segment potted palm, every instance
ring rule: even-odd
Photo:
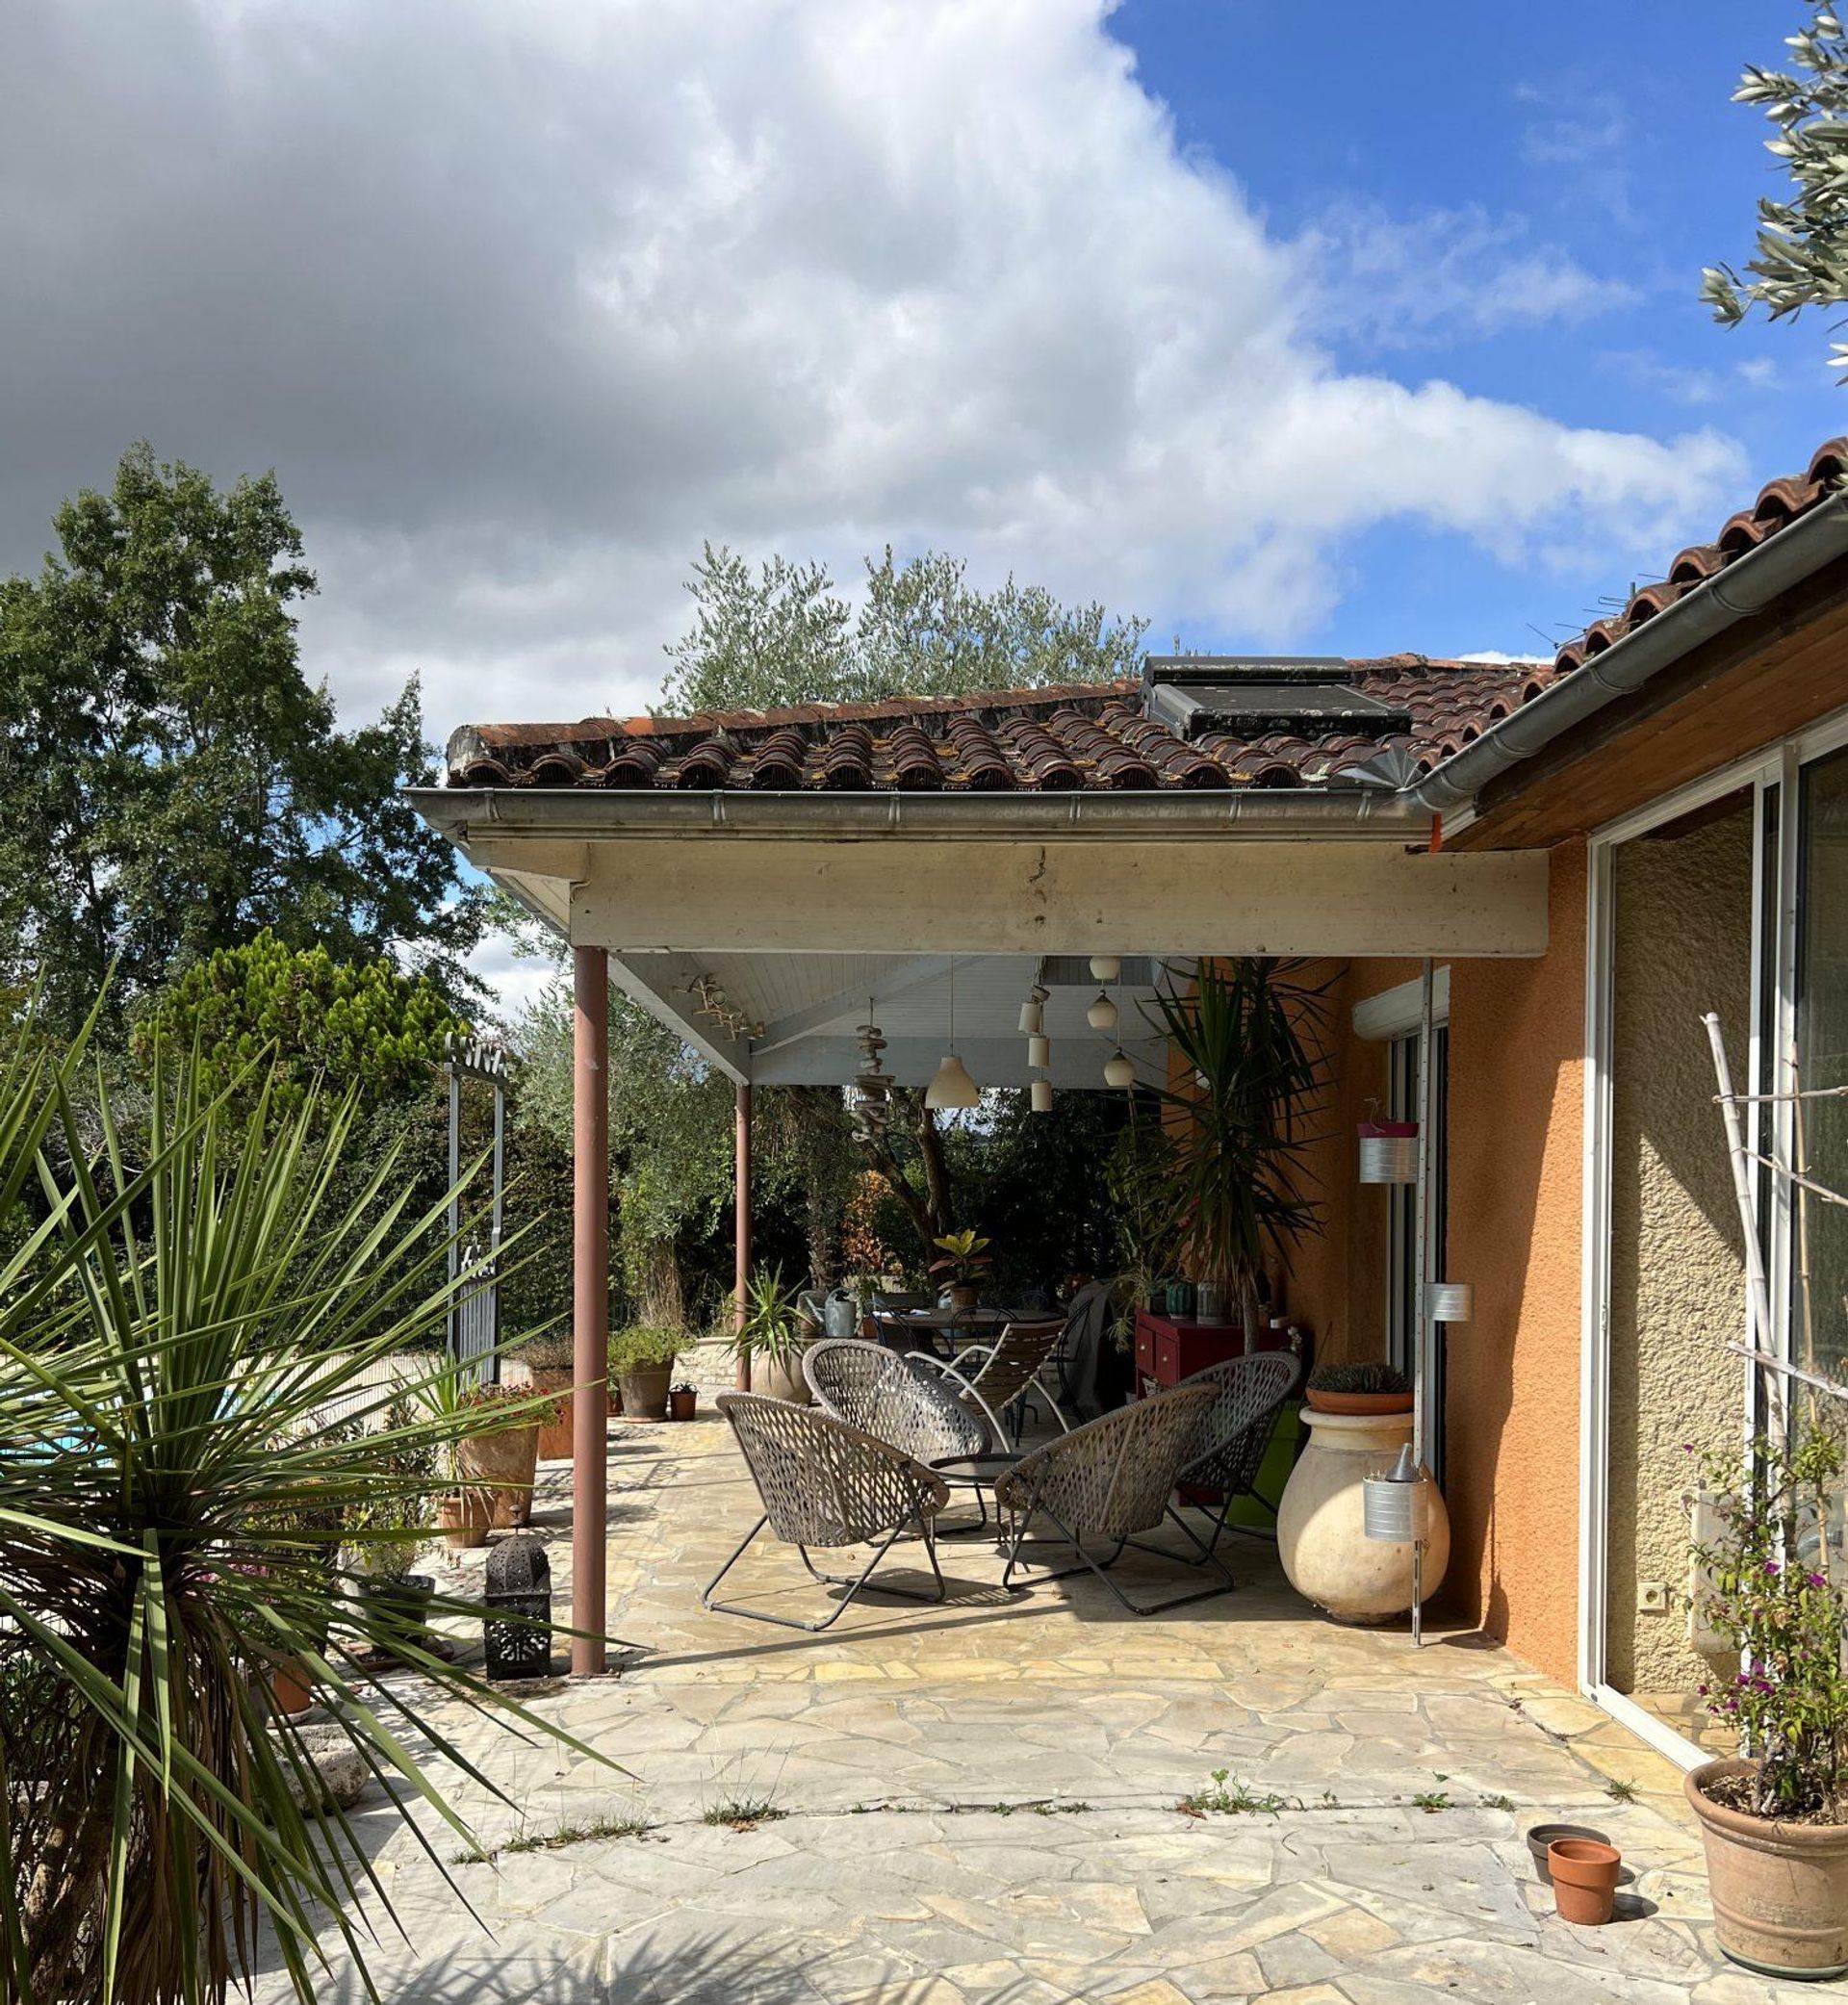
[[[608,1348],[610,1380],[621,1387],[623,1415],[633,1419],[660,1420],[666,1418],[673,1368],[685,1340],[681,1330],[662,1326],[633,1325],[614,1335]]]
[[[1747,1756],[1706,1762],[1685,1777],[1686,1797],[1702,1828],[1720,1947],[1733,1960],[1763,1974],[1823,1980],[1848,1974],[1848,1677],[1843,1670],[1844,1592],[1830,1577],[1823,1535],[1839,1494],[1843,1456],[1835,1438],[1818,1429],[1784,1445],[1758,1443],[1753,1481],[1741,1486],[1736,1460],[1708,1458],[1703,1479],[1715,1500],[1719,1536],[1691,1550],[1701,1571],[1699,1619],[1737,1651],[1737,1668],[1702,1690],[1713,1717],[1739,1735]]]
[[[1321,1227],[1320,1205],[1301,1192],[1302,1157],[1313,1137],[1305,1124],[1325,1085],[1321,1035],[1325,1015],[1325,988],[1301,981],[1295,964],[1256,957],[1200,964],[1190,991],[1165,988],[1156,997],[1157,1021],[1181,1064],[1182,1086],[1160,1091],[1167,1144],[1151,1154],[1163,1240],[1198,1279],[1219,1288],[1223,1302],[1239,1304],[1248,1347],[1256,1344],[1267,1262],[1273,1260],[1288,1272],[1295,1242]]]
[[[1350,1415],[1411,1414],[1414,1398],[1411,1382],[1396,1368],[1377,1362],[1322,1364],[1311,1372],[1304,1382],[1304,1397],[1309,1407],[1316,1412]]]
[[[802,1357],[814,1327],[798,1311],[796,1291],[784,1285],[781,1267],[757,1270],[747,1284],[744,1311],[728,1348],[748,1365],[752,1390],[796,1403],[808,1403],[810,1395],[802,1369]]]
[[[391,1782],[377,1816],[443,1815],[465,1848],[478,1842],[435,1761],[457,1710],[512,1721],[608,1763],[510,1696],[416,1641],[398,1613],[360,1594],[335,1555],[386,1532],[357,1528],[361,1507],[432,1488],[450,1424],[423,1414],[387,1419],[379,1377],[401,1351],[440,1335],[457,1292],[445,1278],[449,1247],[392,1146],[362,1168],[347,1145],[359,1105],[304,1092],[278,1103],[260,1066],[228,1096],[195,1055],[137,1082],[133,1144],[122,1135],[108,1078],[88,1079],[81,1056],[44,1052],[0,1011],[0,1218],[13,1217],[22,1190],[45,1194],[42,1230],[0,1237],[0,1514],[7,1527],[0,1646],[0,1826],[10,1858],[0,1884],[0,1991],[16,1997],[222,1999],[238,1983],[238,1948],[267,1932],[280,1983],[304,2002],[326,1996],[327,1954],[349,1958],[357,1990],[380,1989],[365,1968],[376,1940],[353,1898],[385,1834],[352,1826],[339,1800],[303,1807],[321,1735]],[[264,1691],[265,1674],[294,1661],[325,1704],[325,1726],[304,1728]],[[356,1662],[386,1647],[406,1654],[421,1671],[382,1709]],[[412,1544],[422,1516],[407,1509],[389,1535]],[[482,1621],[482,1605],[445,1599],[446,1611]]]
[[[930,1264],[930,1272],[947,1291],[952,1309],[971,1312],[979,1303],[980,1285],[992,1273],[993,1262],[987,1250],[991,1241],[967,1228],[933,1240],[941,1256]]]

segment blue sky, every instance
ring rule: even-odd
[[[1179,143],[1234,176],[1277,234],[1293,237],[1345,217],[1352,229],[1416,227],[1420,217],[1476,210],[1496,255],[1558,252],[1601,287],[1578,315],[1478,330],[1462,310],[1391,342],[1332,313],[1321,330],[1345,366],[1416,383],[1434,375],[1572,424],[1668,436],[1707,426],[1740,442],[1752,483],[1800,467],[1821,439],[1848,426],[1848,398],[1826,371],[1827,321],[1716,327],[1697,297],[1702,266],[1746,255],[1756,198],[1780,188],[1758,114],[1729,101],[1743,63],[1776,64],[1800,9],[1695,1],[1620,5],[1328,7],[1313,12],[1276,0],[1126,0],[1110,28],[1134,53],[1140,81],[1170,108]],[[1565,576],[1497,561],[1473,541],[1426,528],[1385,524],[1358,534],[1340,553],[1350,575],[1342,604],[1301,638],[1305,649],[1357,655],[1407,646],[1428,653],[1541,648],[1535,630],[1564,637],[1627,587],[1637,557],[1573,565]],[[1434,289],[1434,304],[1467,277],[1468,260]],[[1201,625],[1188,636],[1200,644],[1241,637]]]

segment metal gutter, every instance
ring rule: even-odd
[[[1713,636],[1766,610],[1777,598],[1848,552],[1848,490],[1840,490],[1545,689],[1402,792],[1401,798],[1421,809],[1449,817],[1468,806],[1492,780],[1546,747],[1571,728],[1644,683]]]
[[[1387,787],[1219,789],[1167,793],[1073,791],[1054,794],[802,793],[425,786],[407,789],[404,795],[431,826],[450,840],[465,843],[471,835],[522,834],[578,840],[699,835],[788,839],[1165,838],[1309,838],[1419,840],[1429,835],[1431,812],[1405,794]]]

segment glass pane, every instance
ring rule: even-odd
[[[1796,1083],[1805,1091],[1848,1086],[1848,752],[1807,766],[1803,774],[1797,938]],[[1799,1189],[1794,1194],[1792,1348],[1798,1365],[1836,1380],[1848,1377],[1848,1211],[1820,1201]],[[1803,1172],[1835,1192],[1848,1192],[1848,1098],[1801,1102],[1792,1158]]]

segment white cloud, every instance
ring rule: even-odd
[[[1084,597],[1266,645],[1300,636],[1348,587],[1348,539],[1393,521],[1461,533],[1500,557],[1556,565],[1655,555],[1705,523],[1744,477],[1738,449],[1708,430],[1669,441],[1567,425],[1520,405],[1338,366],[1326,337],[1329,287],[1357,291],[1386,243],[1395,285],[1416,284],[1416,233],[1333,246],[1277,239],[1230,175],[1183,152],[1095,0],[235,0],[185,9],[17,0],[0,22],[13,110],[0,131],[0,392],[13,418],[0,483],[0,568],[35,561],[52,503],[140,435],[219,475],[275,464],[323,579],[304,628],[309,661],[349,705],[374,705],[410,667],[424,670],[431,723],[635,708],[652,695],[683,607],[678,583],[703,537],[827,557],[844,577],[865,548],[931,542]],[[1441,237],[1432,281],[1454,296],[1470,229],[1495,234],[1502,310],[1570,316],[1596,307],[1603,283],[1467,216]]]
[[[1350,339],[1373,348],[1447,346],[1550,321],[1573,324],[1635,300],[1636,290],[1626,281],[1592,273],[1559,245],[1530,243],[1527,227],[1519,218],[1493,218],[1479,207],[1434,211],[1402,220],[1364,204],[1335,212],[1303,238],[1303,247],[1322,272],[1325,318]]]

